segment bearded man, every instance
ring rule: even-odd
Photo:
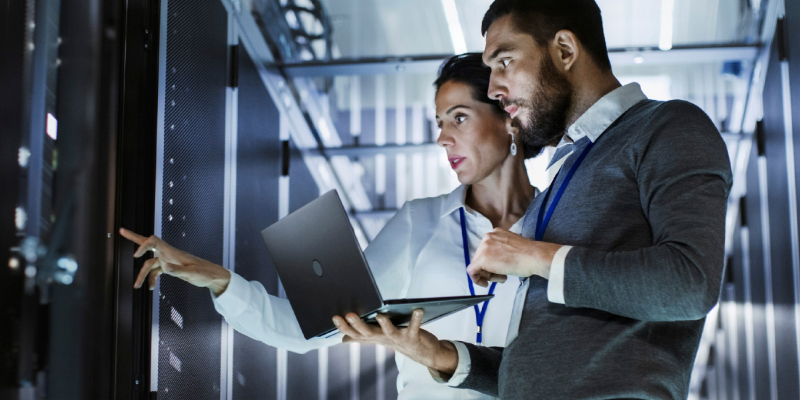
[[[594,0],[496,0],[484,17],[482,29],[486,39],[484,62],[492,69],[489,97],[500,100],[528,144],[558,147],[550,166],[559,170],[551,186],[533,201],[526,215],[521,236],[499,228],[486,236],[468,269],[471,279],[482,286],[510,275],[527,278],[519,289],[506,348],[491,348],[439,340],[420,328],[421,312],[416,312],[408,328],[396,328],[385,318],[379,318],[381,328],[366,325],[353,314],[334,319],[348,340],[376,342],[390,347],[429,367],[434,378],[447,385],[476,390],[506,399],[685,399],[705,317],[717,301],[722,281],[726,204],[732,180],[727,148],[715,126],[699,108],[684,101],[649,101],[636,83],[622,86],[612,73],[605,42],[600,11]]]

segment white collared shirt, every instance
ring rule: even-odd
[[[494,230],[491,222],[484,216],[465,206],[465,187],[461,186],[449,194],[433,198],[413,200],[403,206],[365,250],[365,255],[383,299],[465,296],[470,295],[464,257],[459,210],[464,206],[470,253],[471,257],[487,232]],[[339,343],[341,338],[305,340],[295,317],[287,300],[268,295],[260,283],[247,281],[233,272],[227,291],[214,300],[215,308],[234,328],[244,334],[269,345],[301,353]],[[399,399],[492,399],[475,391],[455,389],[436,383],[425,367],[397,353]],[[487,346],[501,346],[505,343],[516,290],[519,286],[519,278],[509,277],[507,282],[497,285],[485,317],[483,327],[483,344]],[[475,343],[477,330],[474,309],[470,308],[425,325],[424,329],[443,339]],[[511,227],[510,231],[520,234],[522,225],[522,218]],[[489,289],[474,285],[476,295],[488,294]]]
[[[563,137],[557,146],[555,155],[548,168],[560,169],[564,162],[572,152],[568,150],[576,142],[586,137],[594,143],[613,123],[632,107],[641,101],[647,99],[638,83],[632,83],[618,88],[607,94],[594,104],[568,128],[567,134]],[[563,246],[555,253],[551,266],[547,290],[548,300],[553,303],[565,304],[564,291],[565,260],[572,246]],[[459,361],[456,371],[447,382],[431,371],[432,376],[438,381],[454,387],[463,383],[469,373],[470,365],[470,358],[467,348],[461,343],[453,341],[458,353]],[[517,336],[525,299],[527,295],[530,280],[525,280],[516,293],[513,312],[510,323],[506,345],[510,344]]]

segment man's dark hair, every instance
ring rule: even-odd
[[[498,19],[511,14],[514,25],[518,30],[530,34],[540,46],[545,47],[549,45],[559,30],[567,30],[572,31],[596,63],[602,69],[611,70],[611,66],[604,34],[601,12],[595,0],[495,0],[486,13],[482,22],[482,33],[484,37],[490,26]]]
[[[491,69],[483,63],[482,57],[482,53],[466,53],[451,57],[444,62],[440,68],[438,76],[434,83],[436,94],[444,84],[451,81],[466,84],[471,87],[473,98],[478,101],[493,105],[492,109],[500,115],[505,116],[506,114],[500,102],[488,97],[488,93],[490,82]],[[541,153],[542,147],[537,147],[525,145],[524,153],[526,158],[534,157]]]

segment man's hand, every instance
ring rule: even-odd
[[[158,276],[162,273],[176,277],[198,287],[208,287],[216,297],[222,294],[227,288],[231,276],[229,271],[221,266],[215,264],[174,248],[156,236],[146,238],[124,228],[120,228],[121,235],[139,245],[139,247],[134,254],[135,259],[141,257],[148,251],[153,251],[156,257],[146,261],[140,271],[134,284],[134,288],[140,288],[148,277],[150,291],[154,288]]]
[[[475,284],[485,287],[491,282],[505,282],[508,275],[523,277],[537,275],[548,279],[554,254],[563,246],[555,244],[534,241],[501,228],[497,228],[486,234],[477,250],[471,263],[467,269],[468,274]]]
[[[440,372],[444,376],[452,376],[458,365],[458,356],[456,348],[451,342],[438,340],[434,335],[420,328],[423,317],[423,310],[417,309],[412,314],[412,318],[407,328],[398,328],[393,325],[389,318],[384,315],[378,315],[376,318],[380,326],[369,325],[364,322],[355,313],[347,313],[346,319],[339,316],[333,318],[334,324],[345,336],[342,342],[362,342],[379,344],[392,349],[405,355],[414,361]]]

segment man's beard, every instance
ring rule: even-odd
[[[521,108],[527,108],[530,112],[528,118],[522,122],[518,116],[512,120],[512,125],[518,128],[522,138],[528,145],[536,147],[556,146],[565,133],[567,128],[566,124],[567,114],[572,106],[573,98],[573,89],[566,77],[557,70],[549,54],[545,53],[541,63],[537,79],[535,92],[529,100],[517,100],[503,106],[517,105]]]

